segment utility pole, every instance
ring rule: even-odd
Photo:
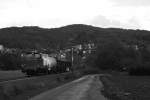
[[[72,46],[71,51],[71,56],[72,68],[72,73],[73,71],[73,67],[74,59],[73,50],[74,50]]]

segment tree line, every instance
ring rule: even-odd
[[[108,40],[108,41],[104,43],[99,45],[97,49],[95,54],[92,55],[88,58],[86,63],[91,66],[95,66],[97,68],[101,70],[112,70],[121,71],[125,71],[129,72],[130,75],[150,75],[150,52],[145,46],[141,47],[137,45],[128,45],[125,43],[123,43],[120,41],[114,39],[112,40]]]

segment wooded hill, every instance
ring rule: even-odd
[[[150,32],[145,30],[129,30],[125,29],[109,28],[103,28],[95,27],[87,25],[77,24],[73,24],[75,25],[70,25],[58,28],[54,28],[50,29],[42,28],[35,26],[16,27],[12,27],[0,29],[0,44],[4,45],[6,47],[11,48],[30,49],[39,49],[43,48],[48,49],[61,48],[74,44],[83,43],[91,41],[97,43],[103,43],[106,41],[113,40],[111,39],[116,39],[125,43],[130,44],[135,44],[144,43],[149,44],[150,40]]]

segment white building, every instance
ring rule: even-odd
[[[4,51],[4,46],[2,45],[0,45],[0,51]]]

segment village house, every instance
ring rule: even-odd
[[[2,45],[0,45],[0,50],[1,52],[4,51],[4,46]]]

